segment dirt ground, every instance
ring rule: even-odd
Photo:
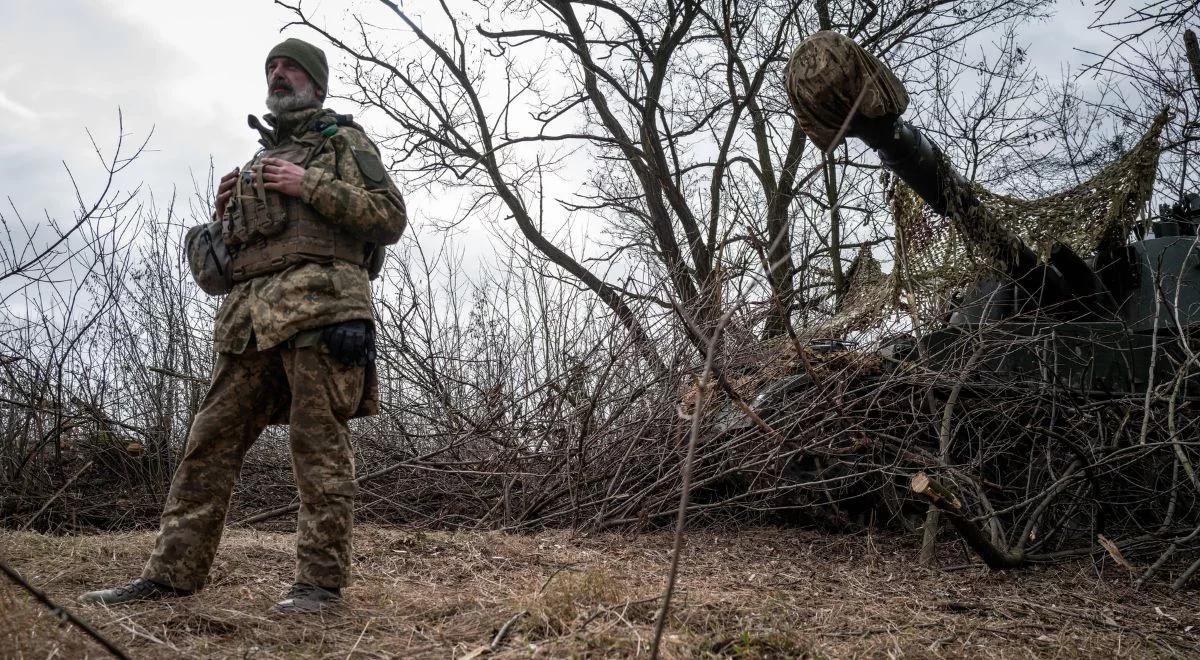
[[[348,658],[355,657],[646,657],[672,544],[670,534],[582,536],[560,531],[528,535],[479,532],[425,532],[360,525],[355,534],[357,582],[347,590],[346,606],[322,616],[271,617],[266,611],[291,581],[292,535],[284,533],[229,529],[207,589],[188,598],[110,608],[74,605],[73,598],[86,589],[123,582],[139,572],[154,537],[148,532],[65,538],[0,530],[0,556],[34,585],[87,620],[134,657]],[[1200,657],[1200,600],[1195,591],[1172,597],[1160,585],[1140,591],[1131,589],[1129,575],[1106,559],[1003,573],[965,564],[954,545],[944,546],[943,570],[915,566],[915,551],[888,536],[828,536],[813,532],[763,528],[736,533],[690,532],[664,646],[665,657],[998,657]],[[5,658],[104,657],[104,652],[75,629],[58,625],[53,615],[11,584],[0,582],[0,656]]]

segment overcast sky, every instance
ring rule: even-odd
[[[0,187],[4,216],[13,217],[8,198],[29,221],[42,217],[43,209],[61,219],[68,220],[74,207],[63,161],[70,165],[82,185],[85,199],[96,193],[100,171],[85,129],[89,129],[101,147],[109,151],[117,138],[117,111],[122,110],[128,139],[139,142],[154,128],[150,149],[118,182],[125,189],[144,183],[161,202],[174,189],[190,195],[193,177],[205,185],[210,159],[219,173],[245,161],[255,150],[255,135],[245,126],[246,113],[264,113],[263,59],[268,49],[286,35],[318,40],[311,32],[297,27],[279,34],[290,13],[267,0],[211,0],[204,2],[153,0],[1,0],[0,5]],[[1031,57],[1043,75],[1054,78],[1066,61],[1081,59],[1073,47],[1097,47],[1100,39],[1084,30],[1093,6],[1070,0],[1059,4],[1059,15],[1052,21],[1028,25],[1020,36],[1029,43]],[[336,24],[356,2],[310,2],[305,5],[319,10],[325,20]],[[337,93],[337,58],[332,59],[333,91]],[[408,11],[419,14],[420,3],[409,0]],[[417,217],[432,209],[412,209]]]
[[[40,215],[43,206],[55,215],[69,214],[71,187],[61,162],[66,161],[83,184],[85,198],[96,189],[100,172],[86,130],[108,151],[116,142],[118,109],[123,114],[125,131],[131,141],[141,141],[153,130],[149,152],[120,179],[125,189],[143,182],[160,198],[169,195],[173,187],[190,194],[193,174],[204,184],[210,159],[221,172],[245,161],[256,149],[255,135],[245,124],[247,113],[262,114],[265,94],[263,67],[266,51],[282,38],[278,30],[288,21],[287,11],[267,1],[59,0],[3,0],[0,4],[0,126],[0,190],[27,217]],[[287,34],[313,38],[294,29]]]

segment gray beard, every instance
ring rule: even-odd
[[[296,89],[291,93],[279,96],[269,93],[265,101],[267,109],[272,113],[276,115],[287,112],[310,107],[320,107],[320,101],[316,96],[313,84],[309,84]]]

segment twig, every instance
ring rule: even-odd
[[[493,652],[497,649],[504,640],[514,623],[529,612],[527,610],[521,610],[504,623],[492,640],[489,646],[489,650]]]
[[[731,308],[722,316],[709,341],[704,371],[698,387],[696,401],[693,411],[688,446],[682,473],[681,491],[670,567],[666,585],[662,597],[662,603],[657,618],[650,651],[651,660],[659,658],[660,644],[669,611],[670,601],[676,581],[686,521],[686,516],[690,493],[693,462],[704,410],[708,394],[708,383],[713,376],[716,348],[726,326],[731,318],[735,308]]]
[[[962,501],[952,489],[931,478],[925,472],[919,472],[911,480],[912,491],[925,497],[941,511],[946,513],[951,523],[968,544],[990,568],[997,569],[1020,567],[1024,564],[1024,554],[1019,550],[1011,550],[997,547],[977,525],[964,515]]]
[[[356,640],[354,644],[348,652],[346,658],[349,660],[361,642],[369,626],[374,621],[374,617],[368,619],[362,630]]]
[[[1191,578],[1200,568],[1200,559],[1197,559],[1174,581],[1171,588],[1174,593],[1182,589]]]
[[[69,622],[74,625],[102,646],[113,656],[122,660],[129,660],[129,656],[121,649],[84,621],[69,611],[50,600],[45,594],[28,583],[14,570],[0,560],[0,571],[16,584],[24,589],[49,610],[58,619]]]
[[[548,576],[541,586],[538,591],[539,594],[543,593],[550,583],[558,574],[567,569],[578,564],[580,562],[571,562],[558,568]]]
[[[147,370],[163,375],[179,379],[191,381],[199,384],[208,385],[211,381],[207,378],[203,378],[178,372],[164,368],[152,366],[147,366]]]
[[[54,501],[88,469],[93,465],[94,461],[89,461],[79,470],[61,487],[20,527],[20,531],[25,531]]]
[[[975,349],[960,373],[944,405],[939,430],[939,459],[944,463],[949,463],[949,456],[953,415],[965,381],[983,352],[984,345],[982,341]],[[930,566],[933,562],[936,549],[936,542],[940,524],[936,503],[931,502],[927,511],[918,562],[923,566]]]

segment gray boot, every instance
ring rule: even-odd
[[[340,588],[324,588],[295,582],[284,599],[273,605],[272,612],[282,614],[307,613],[317,613],[325,610],[340,603],[341,599]]]
[[[79,597],[79,602],[86,604],[100,604],[111,605],[131,602],[153,600],[190,595],[192,592],[177,589],[143,578],[136,578],[127,584],[116,587],[88,592]]]

